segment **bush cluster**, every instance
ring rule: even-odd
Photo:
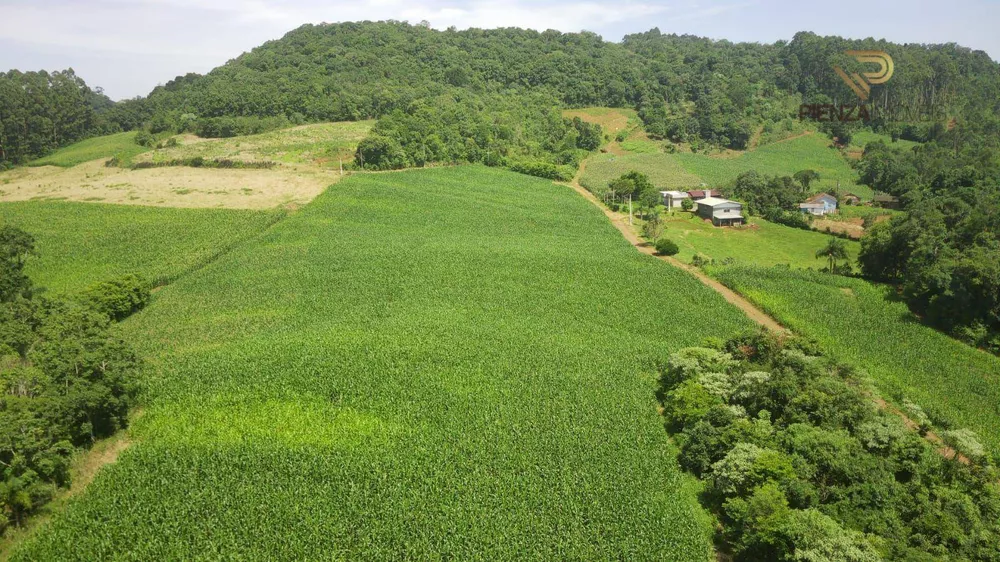
[[[815,342],[760,333],[737,337],[713,348],[687,348],[673,354],[659,368],[658,396],[667,428],[679,444],[681,466],[705,482],[702,503],[719,519],[721,546],[737,560],[832,560],[836,561],[960,559],[1000,560],[1000,475],[972,432],[964,431],[948,438],[973,462],[947,459],[896,416],[876,409],[864,373],[822,357]]]

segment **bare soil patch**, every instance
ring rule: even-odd
[[[248,209],[263,209],[285,204],[303,204],[309,202],[326,188],[341,178],[338,172],[304,165],[283,164],[269,170],[212,169],[184,167],[170,167],[135,170],[105,167],[105,159],[100,159],[67,169],[50,166],[35,168],[21,168],[0,174],[0,201],[18,201],[38,199],[54,199],[140,205],[194,208],[214,207]]]
[[[827,219],[817,219],[813,221],[813,228],[818,231],[823,232],[828,231],[832,233],[847,235],[854,239],[860,239],[866,230],[859,224],[852,220],[844,221],[835,221]]]

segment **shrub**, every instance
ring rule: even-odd
[[[148,303],[151,293],[151,288],[149,283],[137,276],[129,274],[117,279],[96,284],[85,290],[81,296],[83,300],[95,309],[105,314],[112,320],[119,321],[140,310]]]
[[[679,251],[678,245],[673,241],[667,238],[661,238],[655,242],[655,247],[658,254],[670,256],[676,255]]]
[[[153,147],[156,142],[155,138],[150,132],[143,130],[139,130],[136,134],[134,138],[135,143],[141,146],[148,147]]]

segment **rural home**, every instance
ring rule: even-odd
[[[820,193],[809,198],[804,202],[799,205],[800,211],[814,215],[821,216],[836,212],[838,203],[837,198],[827,193]]]
[[[721,197],[721,191],[713,189],[711,190],[694,190],[686,192],[693,201],[697,201],[703,199],[707,197]]]
[[[741,213],[742,209],[742,205],[738,202],[712,197],[707,197],[697,201],[697,209],[698,215],[704,218],[712,220],[713,225],[718,226],[731,226],[743,224],[744,219]]]
[[[668,210],[679,209],[682,205],[684,199],[689,199],[690,197],[687,192],[677,191],[660,191],[664,204]]]

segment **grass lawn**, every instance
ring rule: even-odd
[[[37,255],[28,261],[27,272],[36,284],[58,294],[80,290],[94,283],[130,273],[139,274],[153,281],[169,280],[211,259],[235,243],[259,233],[281,216],[281,211],[258,211],[160,208],[83,203],[29,201],[0,203],[0,224],[12,224],[35,236]]]
[[[825,246],[830,237],[822,233],[793,228],[769,222],[759,218],[751,218],[751,226],[742,228],[720,228],[687,212],[677,211],[665,215],[667,225],[664,236],[673,240],[678,244],[680,251],[677,257],[688,263],[695,253],[719,261],[729,258],[740,262],[767,266],[779,264],[787,264],[796,268],[813,268],[818,270],[826,265],[825,260],[815,258],[816,251]],[[856,261],[859,244],[853,241],[846,241],[852,264]]]
[[[29,166],[39,166],[52,165],[66,168],[101,158],[110,158],[116,155],[121,155],[127,160],[152,149],[138,145],[134,142],[135,132],[131,131],[87,139],[59,149],[46,156],[31,162]]]
[[[738,266],[710,268],[710,273],[757,304],[795,332],[818,338],[829,354],[867,370],[887,397],[894,397],[899,405],[904,396],[919,404],[935,417],[947,419],[959,427],[975,430],[994,454],[1000,453],[1000,358],[975,349],[920,323],[903,303],[893,298],[888,289],[859,279],[786,269]]]
[[[135,443],[59,516],[14,553],[14,559],[196,559],[200,558],[394,560],[708,560],[712,534],[657,413],[652,364],[673,350],[752,327],[748,319],[693,277],[633,248],[595,207],[565,186],[500,170],[470,166],[349,177],[260,237],[161,290],[152,305],[123,323],[122,332],[149,359],[142,400],[145,413],[133,429]]]

